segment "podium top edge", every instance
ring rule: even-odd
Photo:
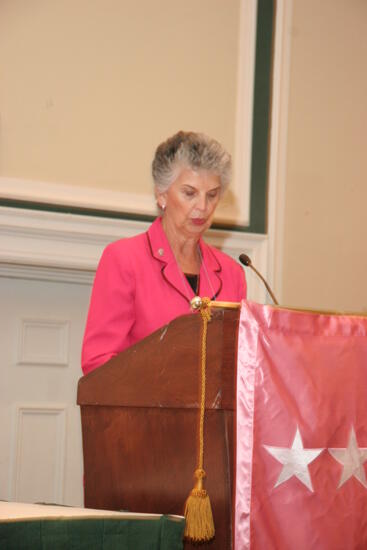
[[[225,309],[240,309],[241,305],[241,303],[240,302],[236,302],[216,301],[212,301],[209,303],[209,307]]]

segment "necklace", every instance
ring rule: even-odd
[[[199,244],[197,249],[200,262],[200,266],[204,266],[203,267],[204,274],[209,286],[212,295],[211,299],[213,302],[216,298],[216,295],[208,273],[201,251]],[[176,263],[183,285],[184,292],[189,303],[200,297],[195,295],[192,300],[189,295],[188,290],[189,288],[191,291],[191,287],[186,277],[182,271],[175,256]],[[198,282],[200,285],[200,281],[198,277]]]
[[[213,287],[207,270],[201,251],[200,246],[198,246],[198,251],[201,265],[203,266],[203,271],[204,269],[205,276],[209,285],[210,289],[212,295],[211,300],[214,301],[216,300],[216,294]]]

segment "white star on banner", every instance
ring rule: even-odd
[[[279,447],[264,445],[265,449],[277,460],[283,465],[282,470],[274,487],[276,487],[289,479],[293,476],[297,477],[309,490],[313,492],[313,488],[308,468],[308,464],[315,460],[324,449],[325,448],[315,449],[304,449],[303,444],[299,430],[297,425],[296,433],[291,448],[285,447]]]
[[[352,426],[349,439],[348,448],[329,448],[328,450],[334,459],[344,466],[338,487],[339,489],[349,478],[354,477],[367,489],[367,484],[366,475],[363,464],[367,459],[367,448],[359,448],[357,442],[354,427]]]

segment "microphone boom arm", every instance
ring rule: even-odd
[[[263,282],[265,286],[275,305],[279,305],[279,304],[269,285],[261,274],[253,265],[250,258],[245,254],[241,254],[239,257],[240,262],[244,265],[251,268]]]

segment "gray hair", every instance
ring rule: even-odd
[[[171,184],[178,176],[181,169],[186,168],[194,170],[205,170],[214,174],[220,177],[221,185],[221,192],[223,192],[230,182],[232,163],[230,155],[219,142],[201,133],[179,131],[158,146],[152,164],[152,174],[155,186],[159,192],[165,192]]]

